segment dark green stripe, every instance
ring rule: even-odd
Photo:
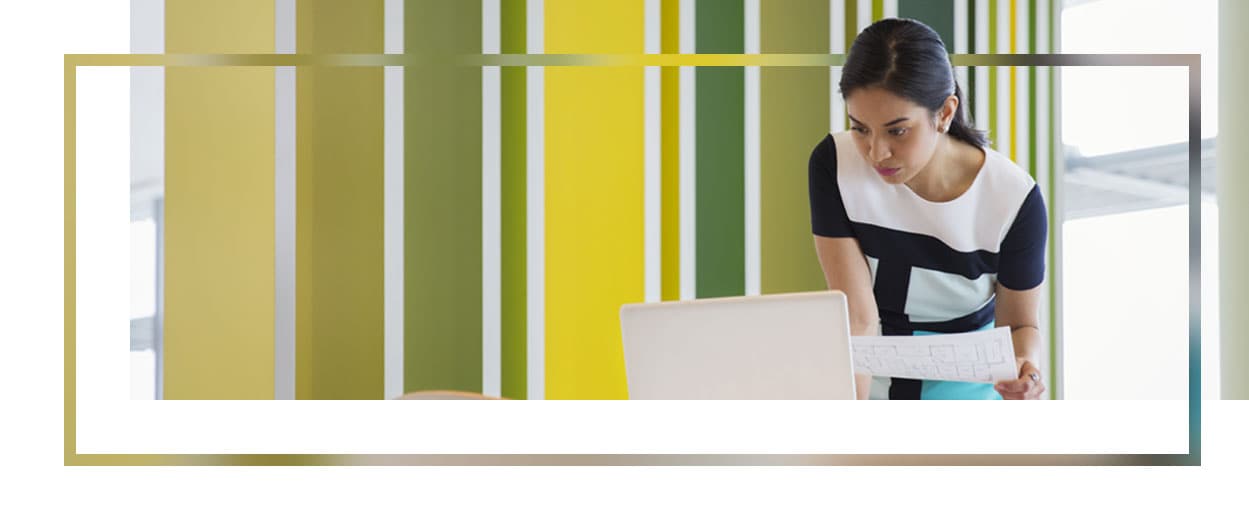
[[[432,65],[406,66],[404,76],[405,114],[405,329],[404,390],[449,389],[479,392],[482,386],[481,79],[481,68]],[[405,50],[448,56],[481,53],[481,2],[448,2],[436,0],[408,0],[405,5]]]
[[[810,226],[808,203],[807,164],[812,149],[828,132],[830,79],[827,69],[818,67],[761,67],[761,185],[762,293],[774,293],[819,290],[827,288],[815,254]],[[761,2],[761,52],[766,53],[827,53],[829,38],[829,2],[822,0],[784,0]]]
[[[715,297],[745,294],[745,246],[744,93],[744,69],[740,67],[698,67],[695,71],[695,136],[696,174],[695,187],[696,297]],[[744,52],[744,6],[742,0],[697,0],[695,7],[695,49],[697,53],[738,54]]]
[[[501,73],[501,164],[502,172],[501,215],[502,219],[501,354],[501,391],[504,398],[527,399],[527,218],[526,194],[527,190],[526,164],[527,160],[526,110],[527,102],[526,69],[522,67],[503,67]],[[506,53],[526,53],[526,0],[501,0],[501,52]]]
[[[296,69],[297,143],[296,300],[297,339],[296,397],[302,399],[384,399],[384,346],[383,199],[384,187],[383,136],[384,98],[383,70],[376,68],[301,67]],[[301,1],[297,11],[297,52],[311,54],[338,53],[378,53],[383,50],[384,8],[380,0],[347,4],[332,0]]]
[[[954,31],[954,0],[898,0],[898,17],[916,19],[932,27],[939,35],[943,41],[949,53],[953,53]]]

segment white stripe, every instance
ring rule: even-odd
[[[385,0],[384,7],[384,53],[404,53],[404,0]]]
[[[645,283],[644,300],[648,302],[660,302],[662,295],[661,263],[662,259],[661,183],[662,159],[661,124],[661,79],[659,67],[644,67],[644,189],[644,277]],[[645,54],[657,54],[661,52],[660,0],[645,0]]]
[[[856,13],[857,30],[860,32],[872,23],[872,0],[854,0],[857,2]]]
[[[275,185],[274,215],[275,235],[274,253],[275,261],[275,302],[274,314],[275,320],[274,399],[291,400],[296,398],[296,244],[297,209],[296,196],[296,71],[294,67],[275,67],[275,139],[274,143],[275,161],[274,169]],[[275,52],[288,54],[296,52],[296,6],[294,0],[275,0]]]
[[[1030,134],[1029,103],[1031,94],[1028,83],[1031,72],[1028,67],[1017,67],[1016,112],[1016,162],[1027,171],[1030,160],[1029,138]]]
[[[1033,70],[1037,78],[1037,88],[1034,93],[1037,101],[1037,117],[1034,122],[1037,129],[1037,165],[1036,178],[1044,198],[1052,211],[1052,194],[1048,188],[1050,176],[1051,153],[1048,136],[1053,131],[1049,117],[1049,90],[1048,81],[1051,68],[1039,67]],[[1038,0],[1036,13],[1037,41],[1035,53],[1049,53],[1048,36],[1048,0]],[[1056,338],[1050,336],[1050,324],[1056,317],[1050,313],[1050,302],[1052,298],[1052,290],[1041,290],[1040,317],[1041,331],[1047,345],[1060,343],[1050,341]],[[1049,355],[1042,355],[1040,368],[1043,373],[1055,373],[1055,366],[1051,365]],[[1045,396],[1056,395],[1057,387],[1050,387]],[[1051,278],[1047,280],[1047,288],[1052,287],[1055,280]]]
[[[973,102],[975,110],[973,117],[975,123],[979,129],[987,129],[989,121],[989,91],[988,87],[989,81],[990,67],[981,66],[975,68],[975,73],[977,88],[977,95]],[[989,49],[988,18],[988,0],[974,0],[976,28],[976,35],[973,52],[979,54],[987,54]]]
[[[282,54],[296,53],[296,0],[274,0],[275,12],[275,53]]]
[[[761,208],[760,116],[761,96],[760,66],[745,67],[745,83],[744,87],[745,107],[744,121],[745,221],[745,295],[757,295],[761,293]],[[760,0],[745,0],[745,44],[744,49],[747,54],[760,54]]]
[[[696,245],[695,236],[696,222],[695,202],[696,176],[695,136],[696,128],[695,67],[682,66],[679,70],[680,77],[679,88],[679,154],[680,270],[680,300],[694,299],[696,295]],[[695,19],[694,0],[681,0],[679,22],[680,26],[679,45],[681,54],[695,54]]]
[[[882,14],[883,18],[896,18],[898,15],[898,0],[884,0],[882,3]]]
[[[835,66],[830,68],[830,132],[834,133],[845,130],[845,112],[844,101],[839,91],[839,82],[843,67]],[[845,26],[844,22],[845,10],[845,0],[830,0],[830,54],[845,54]]]
[[[152,215],[156,228],[156,248],[155,313],[153,319],[153,348],[155,368],[155,386],[153,398],[163,399],[163,379],[164,257],[163,250],[164,236],[164,122],[165,76],[163,67],[130,67],[130,132],[131,196],[138,190],[152,192]],[[164,2],[160,0],[132,0],[130,7],[130,52],[162,54],[165,48],[164,25]],[[147,203],[134,200],[131,204],[138,203]]]
[[[489,396],[501,396],[501,128],[501,72],[498,66],[482,66],[482,311],[482,394]],[[500,0],[482,0],[482,54],[498,54],[500,50]]]
[[[527,86],[527,164],[526,168],[527,190],[527,246],[526,250],[527,266],[527,399],[545,399],[545,239],[544,154],[545,138],[544,67],[528,67],[526,76]],[[531,55],[544,53],[543,39],[544,35],[543,22],[544,9],[543,0],[530,0],[527,4],[527,50]]]
[[[954,35],[953,49],[955,54],[968,54],[968,0],[954,0],[954,21],[953,25]],[[955,67],[956,79],[964,94],[963,104],[968,102],[968,73],[968,67]],[[971,114],[971,107],[965,104],[959,107],[964,113]]]
[[[405,335],[404,324],[405,282],[404,201],[404,67],[386,66],[384,73],[384,259],[384,397],[393,398],[404,394],[404,351]],[[386,53],[403,53],[403,0],[387,0],[384,5],[385,49]]]
[[[997,129],[998,137],[996,142],[998,151],[1009,158],[1011,154],[1011,140],[1009,124],[1010,118],[1010,73],[1011,67],[994,67],[997,75]],[[1008,0],[999,0],[997,12],[997,54],[1010,54],[1010,21]]]

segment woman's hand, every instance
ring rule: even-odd
[[[1045,389],[1040,372],[1030,361],[1023,359],[1018,359],[1019,371],[1019,379],[1000,382],[993,388],[1000,393],[1005,400],[1028,400],[1039,399],[1041,394]]]

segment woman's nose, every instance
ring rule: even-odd
[[[871,160],[878,164],[884,160],[890,157],[891,154],[887,147],[882,144],[876,144],[874,143],[870,145],[869,155]]]

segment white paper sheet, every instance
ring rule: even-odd
[[[999,327],[991,330],[963,333],[914,336],[856,336],[851,338],[855,371],[879,376],[986,383],[1018,379],[1018,374],[1009,327]]]

